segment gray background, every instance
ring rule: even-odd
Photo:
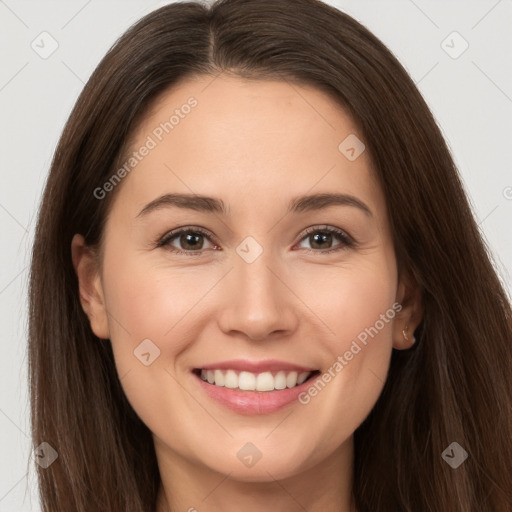
[[[83,85],[107,50],[126,28],[146,13],[169,2],[132,0],[123,2],[92,0],[48,2],[0,0],[0,106],[0,145],[0,219],[2,248],[0,252],[0,295],[2,330],[0,346],[0,512],[39,511],[34,470],[26,462],[32,457],[29,429],[26,360],[27,288],[29,257],[38,205],[53,153],[65,121]],[[448,142],[461,173],[477,219],[496,261],[496,267],[508,291],[512,290],[512,231],[509,226],[512,210],[512,68],[512,4],[511,0],[445,1],[409,0],[377,1],[345,0],[330,3],[352,15],[374,32],[396,55],[412,76],[433,112]],[[33,41],[39,52],[51,50],[51,37],[59,44],[57,50],[45,60],[31,47]],[[46,30],[51,36],[39,36]]]

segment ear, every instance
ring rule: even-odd
[[[421,322],[423,315],[423,308],[421,296],[421,287],[413,277],[405,270],[401,272],[398,283],[397,294],[396,301],[401,304],[402,308],[396,315],[393,327],[393,348],[400,350],[411,348],[415,342],[414,332]]]
[[[103,289],[96,254],[93,249],[86,245],[83,235],[75,234],[71,244],[72,261],[79,283],[79,296],[82,307],[89,319],[92,330],[97,337],[104,339],[110,339],[110,334],[108,324],[108,317],[105,305]]]

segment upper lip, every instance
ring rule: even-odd
[[[200,366],[196,369],[212,370],[219,369],[230,369],[250,372],[256,374],[271,371],[269,372],[282,370],[286,371],[309,372],[315,371],[316,369],[273,359],[269,359],[261,361],[253,361],[242,359],[236,359],[234,360],[224,361]]]

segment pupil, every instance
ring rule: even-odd
[[[326,242],[330,242],[333,234],[327,233],[320,234],[318,233],[314,235],[313,236],[314,242],[312,245],[316,244],[319,245]]]
[[[185,234],[187,235],[182,235],[181,239],[182,245],[185,249],[188,249],[187,245],[191,246],[192,249],[199,247],[197,243],[199,238],[203,235],[191,234]]]

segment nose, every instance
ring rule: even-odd
[[[221,330],[227,334],[240,333],[254,341],[262,341],[272,336],[287,337],[296,330],[298,325],[297,305],[300,301],[295,296],[283,272],[278,271],[275,264],[262,256],[252,263],[247,263],[241,259],[235,262],[235,267],[228,277],[229,283],[225,290],[226,296],[223,308],[218,318],[218,323]]]

